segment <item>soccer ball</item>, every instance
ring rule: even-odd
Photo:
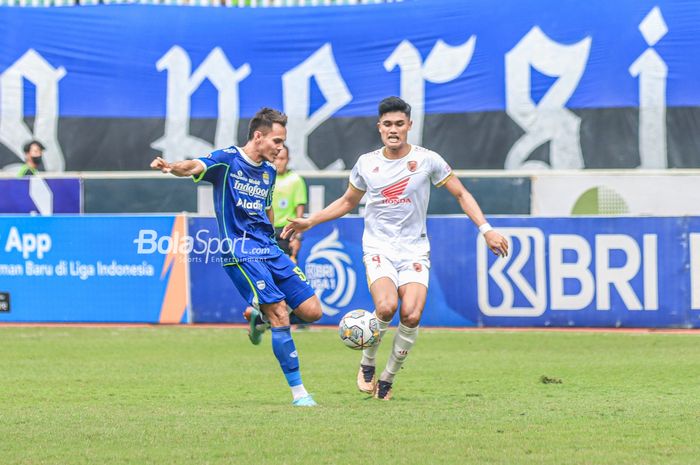
[[[379,332],[377,319],[372,313],[359,309],[353,310],[344,315],[339,324],[339,335],[344,344],[352,349],[359,350],[370,348],[379,342]]]

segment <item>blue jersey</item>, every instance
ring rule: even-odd
[[[207,156],[199,159],[207,169],[193,180],[197,182],[204,180],[214,184],[214,204],[220,235],[222,241],[221,254],[224,265],[253,260],[264,260],[277,257],[283,253],[274,239],[274,229],[268,218],[266,210],[271,208],[274,185],[276,178],[276,170],[274,165],[266,161],[256,165],[238,147],[232,146],[228,148],[215,151]]]

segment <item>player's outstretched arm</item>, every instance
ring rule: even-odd
[[[173,163],[169,163],[159,156],[151,162],[150,166],[152,169],[159,170],[164,173],[169,173],[179,177],[192,176],[198,176],[204,169],[203,164],[195,160],[187,160]]]
[[[284,228],[281,237],[286,239],[293,232],[299,233],[305,231],[318,224],[326,222],[340,217],[348,213],[358,205],[365,192],[358,189],[350,185],[345,193],[339,198],[322,210],[315,213],[306,218],[300,218],[288,219],[289,223]]]
[[[457,200],[461,208],[464,212],[480,230],[484,234],[484,238],[489,248],[494,254],[505,257],[508,253],[508,242],[506,238],[490,227],[478,204],[472,195],[468,191],[457,177],[453,175],[444,185],[447,189]]]

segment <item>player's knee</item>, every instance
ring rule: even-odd
[[[412,328],[416,327],[420,324],[421,313],[416,311],[411,311],[401,315],[401,323],[405,326]]]
[[[300,318],[308,323],[312,323],[320,319],[323,315],[322,307],[320,301],[317,296],[314,295],[305,301],[295,309],[295,314]]]
[[[390,320],[393,316],[398,306],[398,301],[391,299],[384,299],[377,302],[376,303],[375,311],[378,317],[383,320],[386,321]]]
[[[288,313],[286,309],[286,305],[277,303],[275,304],[265,304],[261,305],[261,309],[268,319],[270,323],[273,327],[284,326],[289,325],[289,320]]]
[[[310,306],[309,310],[307,314],[310,322],[314,322],[320,319],[323,315],[322,307],[320,301],[316,296],[310,302]]]

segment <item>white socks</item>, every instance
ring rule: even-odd
[[[299,399],[308,395],[308,393],[305,388],[303,384],[299,384],[301,385],[293,386],[291,388],[292,393],[293,397],[293,401]]]
[[[394,338],[392,350],[385,369],[381,375],[380,380],[388,382],[393,382],[394,377],[398,372],[416,341],[417,337],[418,327],[411,328],[399,323],[397,332]]]
[[[380,342],[374,346],[370,348],[363,350],[363,356],[361,362],[362,365],[376,366],[376,356],[381,340],[389,327],[390,321],[382,321],[374,312],[374,315],[377,319],[380,336]]]

